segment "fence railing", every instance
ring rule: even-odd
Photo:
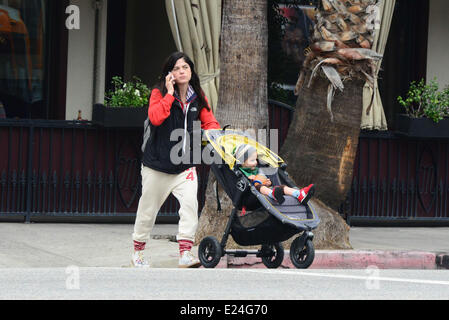
[[[27,120],[2,119],[0,123],[0,217],[15,216],[23,216],[26,221],[30,221],[33,217],[107,217],[134,216],[136,212],[141,190],[140,174],[142,133],[141,129],[104,128],[87,121]],[[280,146],[285,138],[293,111],[291,107],[270,100],[269,108],[270,118],[270,127],[279,129],[279,140]],[[199,182],[198,198],[200,212],[204,204],[206,186],[210,167],[198,164],[197,169]],[[158,215],[178,217],[179,203],[171,194],[161,208]]]
[[[0,217],[21,216],[28,222],[34,217],[115,217],[135,215],[140,194],[140,174],[142,129],[129,129],[105,128],[94,125],[90,122],[1,119],[0,124]],[[449,140],[427,140],[401,138],[390,132],[379,133],[361,132],[359,139],[359,144],[354,166],[352,187],[340,209],[340,214],[351,224],[361,221],[449,221]],[[278,129],[279,147],[285,140],[294,109],[281,103],[269,100],[270,129]],[[201,165],[197,166],[199,182],[198,200],[201,211],[204,204],[205,192],[209,171],[207,166]],[[179,203],[171,194],[160,210],[159,215],[177,217]]]
[[[281,147],[287,136],[288,130],[293,118],[294,108],[284,103],[270,99],[268,100],[269,122],[269,129],[278,129],[278,143],[279,151]]]
[[[449,221],[449,143],[448,139],[433,140],[413,139],[398,137],[393,132],[376,133],[362,132],[359,139],[359,144],[354,166],[352,187],[346,202],[342,206],[340,212],[347,220],[349,224],[364,221],[399,221],[403,220],[420,222],[431,221]]]
[[[13,120],[7,119],[0,121],[0,144],[2,152],[0,159],[0,216],[12,216],[23,215],[27,221],[36,216],[134,216],[140,194],[140,169],[142,130],[108,129],[96,126],[89,122],[63,121]],[[171,195],[160,211],[160,215],[176,215],[178,209]],[[200,165],[200,186],[207,177],[207,169]]]

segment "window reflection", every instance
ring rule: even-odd
[[[25,118],[30,117],[43,107],[44,61],[45,15],[45,0],[0,0],[0,101],[4,106],[7,118]]]

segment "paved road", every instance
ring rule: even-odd
[[[157,268],[146,270],[127,268],[13,268],[3,269],[0,275],[0,299],[68,299],[72,300],[83,299],[118,299],[131,300],[135,299],[192,300],[235,300],[246,299],[264,300],[341,299],[345,300],[358,299],[385,299],[389,300],[402,299],[440,299],[449,300],[449,270],[380,270],[376,269],[358,270],[316,270],[278,269],[274,270],[264,269],[168,269]]]

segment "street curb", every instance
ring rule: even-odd
[[[436,257],[436,264],[439,269],[449,269],[449,254],[438,254]]]
[[[428,269],[449,268],[449,255],[437,255],[436,253],[417,251],[400,251],[356,250],[316,250],[313,264],[308,268],[313,269],[364,269],[370,267],[376,267],[380,269]],[[242,258],[237,258],[230,256],[224,256],[221,260],[217,268],[266,268],[261,261],[261,259],[254,256],[250,256]],[[285,250],[284,260],[280,268],[293,269],[295,268],[290,259],[288,250]]]

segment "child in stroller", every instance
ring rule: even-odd
[[[314,191],[314,185],[301,189],[290,179],[286,170],[287,165],[281,158],[269,149],[255,141],[244,133],[237,130],[207,130],[204,134],[206,142],[206,147],[217,161],[212,163],[210,168],[216,178],[217,214],[221,212],[218,191],[219,183],[232,202],[232,209],[222,237],[220,241],[212,235],[204,237],[199,244],[198,256],[202,265],[207,268],[214,268],[225,254],[237,257],[244,257],[251,254],[261,258],[264,265],[269,268],[276,268],[280,266],[284,258],[283,242],[299,234],[290,245],[290,261],[298,268],[306,268],[310,266],[314,259],[313,235],[312,230],[318,226],[320,220],[309,200]],[[254,246],[261,245],[260,250],[229,250],[225,248],[230,235],[239,246]],[[291,197],[290,193],[299,192],[299,198]],[[280,203],[285,195],[284,202]],[[252,159],[248,161],[251,155]]]
[[[285,200],[284,195],[289,195],[295,197],[302,204],[306,204],[313,195],[315,191],[315,188],[313,184],[301,189],[297,189],[291,188],[285,185],[274,186],[272,189],[269,188],[272,184],[270,180],[264,175],[259,173],[257,151],[254,147],[248,144],[242,144],[234,148],[233,152],[234,156],[241,165],[240,169],[253,184],[257,191],[275,200],[281,205]]]

